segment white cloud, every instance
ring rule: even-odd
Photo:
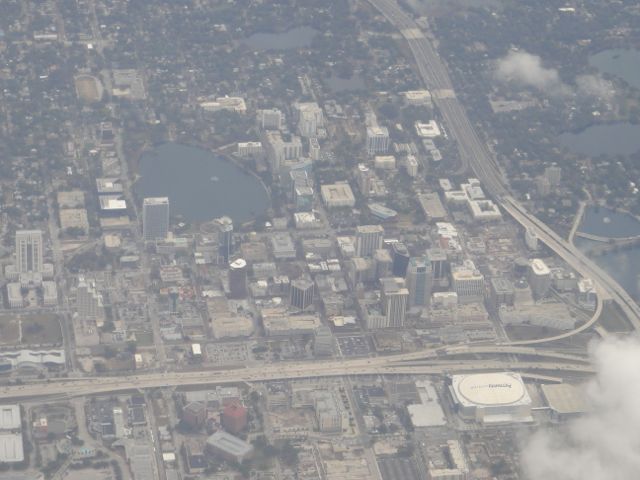
[[[541,57],[529,53],[524,51],[510,51],[508,54],[497,61],[495,73],[498,78],[503,81],[512,81],[525,86],[530,86],[552,95],[567,94],[569,89],[562,81],[557,70],[553,68],[547,68],[543,66]]]
[[[513,82],[522,86],[532,87],[550,96],[568,96],[572,94],[596,98],[606,101],[611,101],[615,95],[615,90],[613,84],[598,74],[590,74],[580,75],[575,78],[575,86],[571,86],[561,80],[558,69],[545,67],[541,57],[524,51],[511,51],[496,61],[494,74],[497,79],[504,82]]]
[[[523,450],[523,467],[527,480],[627,480],[639,478],[640,460],[640,342],[635,338],[609,340],[593,345],[590,354],[597,371],[596,377],[585,387],[585,396],[591,407],[591,412],[555,431],[540,430],[529,439]]]

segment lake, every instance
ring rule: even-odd
[[[230,216],[238,225],[252,220],[259,214],[264,213],[270,204],[269,196],[259,179],[223,157],[209,151],[196,147],[172,143],[166,143],[144,152],[139,163],[140,179],[134,184],[137,197],[169,196],[171,215],[179,215],[189,222],[203,222],[225,215]]]
[[[559,143],[574,153],[594,157],[601,155],[630,155],[636,152],[640,151],[640,125],[635,125],[628,123],[617,123],[606,125],[596,125],[589,127],[578,133],[563,133],[558,136]]]
[[[640,221],[630,214],[603,207],[598,207],[590,206],[585,209],[584,216],[579,228],[580,232],[604,237],[615,238],[623,238],[635,236],[640,236]]]
[[[602,207],[591,207],[586,208],[584,217],[578,231],[613,238],[621,238],[640,235],[640,221],[629,214]],[[634,299],[640,299],[640,247],[637,246],[629,249],[622,249],[594,256],[593,260],[619,283]],[[588,252],[590,248],[601,244],[593,241],[576,237],[575,245],[583,251]]]
[[[612,75],[618,77],[626,82],[633,87],[640,88],[640,50],[628,49],[609,49],[598,53],[589,57],[589,64],[597,68],[600,72]]]
[[[319,32],[311,27],[304,26],[291,29],[285,32],[279,33],[256,33],[243,40],[243,43],[256,50],[284,50],[310,46],[314,38]]]

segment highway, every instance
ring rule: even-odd
[[[612,278],[574,246],[563,239],[550,228],[530,213],[514,198],[510,195],[509,189],[495,158],[489,150],[486,142],[481,140],[471,124],[463,107],[456,97],[445,65],[431,44],[414,21],[402,10],[394,0],[368,0],[391,23],[400,30],[409,46],[420,74],[427,88],[431,90],[436,104],[444,120],[451,138],[457,141],[463,163],[471,168],[487,192],[491,194],[507,213],[525,229],[531,229],[539,239],[583,276],[591,278],[594,282],[601,301],[615,300],[636,330],[640,330],[640,308],[624,289]],[[574,334],[583,330],[577,329]]]
[[[557,361],[517,362],[506,360],[481,360],[476,358],[469,360],[432,360],[423,365],[406,365],[391,363],[398,360],[391,357],[377,357],[351,360],[336,360],[320,362],[276,364],[230,370],[207,370],[155,373],[110,377],[73,379],[47,383],[42,382],[22,385],[6,386],[0,388],[0,397],[5,401],[23,398],[71,398],[88,395],[113,393],[135,389],[174,387],[282,380],[371,375],[438,375],[450,373],[496,371],[551,372],[557,377],[565,375],[589,375],[594,373],[594,368],[586,363],[568,363]]]

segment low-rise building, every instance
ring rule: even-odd
[[[289,336],[309,334],[314,334],[321,324],[319,317],[316,315],[296,315],[290,316],[283,314],[278,314],[274,315],[268,314],[266,316],[263,310],[262,319],[266,336]]]
[[[563,303],[550,303],[546,304],[540,304],[520,305],[513,307],[502,305],[498,310],[499,318],[504,325],[531,325],[541,327],[553,328],[560,330],[570,330],[575,328],[576,318],[573,317],[568,307]]]
[[[351,188],[347,182],[346,182],[324,185],[321,186],[321,194],[323,201],[328,208],[336,208],[347,207],[351,208],[355,206],[355,197]]]
[[[216,339],[243,337],[248,337],[252,335],[254,331],[254,324],[250,317],[230,315],[212,315],[211,326],[213,334]]]
[[[219,430],[207,439],[207,449],[213,454],[221,457],[226,460],[240,463],[251,456],[253,452],[253,449],[252,445],[224,431]]]

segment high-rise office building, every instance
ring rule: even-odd
[[[290,288],[290,302],[292,306],[304,311],[313,304],[314,284],[312,280],[304,278],[300,278],[295,280],[291,281]]]
[[[239,258],[230,263],[229,268],[228,276],[230,297],[238,299],[246,297],[247,293],[247,263],[243,258]]]
[[[233,222],[231,218],[226,216],[224,216],[214,220],[218,233],[218,249],[219,256],[225,264],[234,252],[233,229]]]
[[[449,271],[447,255],[445,250],[438,248],[432,248],[427,250],[427,257],[430,261],[432,272],[433,285],[437,287],[447,287],[449,284]]]
[[[484,277],[471,260],[466,260],[463,264],[452,268],[452,275],[453,287],[458,296],[459,303],[463,304],[481,302],[484,300],[485,292],[485,284]]]
[[[430,299],[432,287],[432,272],[430,260],[425,256],[420,257],[412,257],[409,262],[406,278],[407,283],[407,287],[409,291],[409,307],[420,307],[428,305]]]
[[[373,259],[375,263],[376,273],[376,278],[378,279],[386,277],[392,275],[392,270],[393,260],[391,254],[388,249],[379,249],[374,252]]]
[[[295,103],[293,106],[294,118],[297,122],[298,133],[302,136],[308,138],[317,136],[318,130],[324,126],[324,121],[322,108],[315,102],[305,102],[301,103]]]
[[[397,242],[392,245],[392,257],[393,261],[392,268],[392,272],[393,276],[404,278],[406,275],[407,268],[409,263],[410,256],[407,248],[402,242]]]
[[[169,230],[169,201],[168,197],[149,197],[144,199],[143,204],[143,237],[145,241],[152,241],[166,238]]]
[[[18,230],[15,235],[16,261],[16,269],[18,273],[43,272],[43,239],[41,230]]]
[[[364,225],[356,227],[356,255],[359,257],[365,257],[372,256],[374,252],[382,247],[384,236],[384,230],[382,226],[378,225]]]
[[[386,153],[388,150],[390,141],[387,127],[371,126],[367,128],[367,132],[366,143],[367,153],[372,156],[373,155]]]
[[[382,288],[381,294],[383,313],[386,317],[385,322],[385,327],[400,327],[404,326],[409,293],[404,279],[396,277],[387,277],[380,280]]]
[[[534,259],[530,261],[529,279],[529,283],[534,296],[537,299],[544,297],[550,288],[551,284],[551,271],[543,260],[539,259]]]

